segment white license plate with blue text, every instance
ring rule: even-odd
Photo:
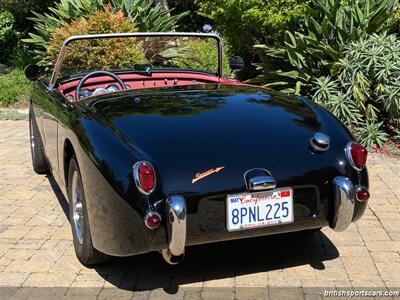
[[[254,228],[292,223],[294,219],[293,212],[293,190],[290,188],[282,188],[269,191],[264,191],[252,193],[245,193],[227,196],[227,231],[234,231]]]

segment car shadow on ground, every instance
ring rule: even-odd
[[[62,192],[52,174],[47,174],[46,177],[49,182],[50,185],[63,211],[66,216],[66,217],[69,221],[69,208],[68,201],[64,196]]]
[[[278,270],[296,266],[307,265],[319,270],[325,269],[324,261],[335,259],[339,254],[337,249],[323,233],[319,232],[310,235],[299,233],[294,233],[272,236],[259,237],[187,247],[185,259],[179,265],[171,266],[165,263],[159,253],[151,253],[125,258],[117,258],[103,265],[94,268],[103,278],[116,287],[127,290],[150,290],[162,287],[167,293],[176,293],[180,285],[225,278],[229,278],[242,275]],[[283,274],[275,273],[278,280],[283,280]]]
[[[144,291],[162,288],[168,293],[173,294],[178,292],[180,285],[225,278],[249,274],[279,270],[295,266],[309,265],[315,269],[322,270],[326,268],[324,262],[337,258],[339,254],[337,249],[325,234],[321,232],[308,233],[302,232],[292,233],[237,240],[186,247],[186,258],[178,265],[172,266],[165,263],[160,254],[155,252],[124,258],[116,258],[106,263],[93,267],[96,272],[112,285],[121,289],[132,291]],[[48,176],[49,181],[65,214],[68,219],[68,203],[52,176]],[[276,275],[279,280],[280,275],[278,271]]]

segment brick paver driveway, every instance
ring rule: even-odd
[[[67,216],[68,204],[57,188],[51,176],[38,176],[32,171],[28,137],[28,123],[24,121],[0,121],[0,287],[0,297],[41,298],[45,297],[84,295],[104,299],[125,298],[216,299],[303,298],[320,299],[320,291],[339,289],[400,290],[400,258],[399,254],[400,228],[399,204],[400,200],[400,160],[376,156],[369,160],[370,181],[372,196],[369,208],[364,217],[345,232],[337,233],[327,228],[321,233],[308,238],[297,234],[267,237],[192,247],[187,250],[186,260],[180,265],[173,267],[165,264],[157,252],[129,258],[120,258],[98,268],[90,269],[83,267],[76,259],[72,245],[70,228]]]

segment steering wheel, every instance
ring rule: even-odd
[[[113,73],[106,71],[93,71],[85,76],[80,80],[76,89],[76,100],[80,100],[81,89],[84,83],[90,78],[94,76],[103,75],[109,76],[119,83],[120,87],[121,85],[122,90],[126,90],[127,88],[123,81],[122,80],[119,76]]]

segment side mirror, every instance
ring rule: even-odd
[[[44,69],[37,65],[31,64],[24,68],[24,73],[27,79],[31,81],[35,81],[39,79],[44,73]]]
[[[134,64],[134,70],[136,71],[140,71],[148,74],[149,76],[152,72],[152,64],[140,63],[136,64]]]
[[[233,56],[235,57],[230,58],[229,62],[229,66],[232,71],[234,72],[238,72],[244,68],[244,61],[241,57],[237,56]]]

